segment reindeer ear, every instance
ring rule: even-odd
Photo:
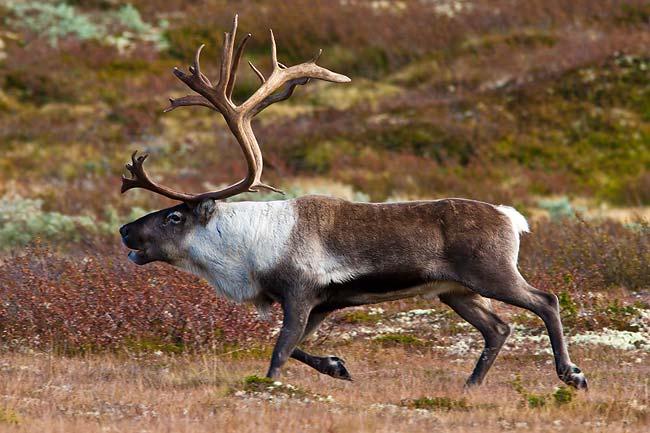
[[[200,223],[200,224],[205,225],[209,222],[216,209],[216,201],[212,199],[205,199],[197,204],[194,208],[193,211]]]

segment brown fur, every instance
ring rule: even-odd
[[[456,268],[470,258],[490,255],[496,250],[511,252],[514,242],[514,235],[506,217],[489,204],[470,200],[458,199],[396,203],[357,203],[325,197],[311,196],[296,200],[299,218],[294,234],[297,244],[305,233],[320,240],[333,255],[345,252],[345,259],[357,265],[367,265],[387,271],[406,272],[417,270],[432,277],[443,276],[452,279],[458,275]]]
[[[262,308],[274,302],[280,303],[284,312],[284,320],[267,375],[274,378],[290,356],[336,378],[351,379],[343,360],[335,357],[318,357],[305,353],[297,347],[321,322],[330,312],[340,308],[426,294],[437,296],[483,334],[485,347],[467,384],[481,384],[509,333],[509,327],[492,311],[486,297],[530,310],[542,318],[549,332],[558,375],[565,383],[584,389],[588,384],[580,371],[570,360],[563,335],[556,296],[540,291],[529,285],[520,274],[516,267],[520,229],[512,218],[523,218],[514,211],[515,217],[488,203],[462,199],[450,199],[396,203],[355,203],[323,196],[307,196],[279,204],[286,221],[293,221],[291,229],[285,227],[288,239],[270,268],[253,270],[253,274],[245,276],[259,289],[249,301]],[[231,205],[216,203],[210,200],[193,207],[183,205],[154,213],[124,227],[121,231],[127,246],[148,251],[141,256],[143,265],[148,254],[173,250],[182,254],[182,248],[172,248],[174,243],[183,244],[183,233],[198,224],[205,225]],[[258,227],[243,225],[257,237],[276,222],[268,219],[255,221]],[[170,212],[181,212],[182,224],[165,225]],[[229,251],[218,251],[209,244],[202,244],[216,257]],[[221,227],[216,219],[219,236],[228,238],[227,226]],[[175,263],[171,258],[163,254],[154,259]],[[267,251],[255,248],[249,253],[263,256]]]

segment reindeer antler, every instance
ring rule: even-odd
[[[222,199],[244,192],[255,191],[259,188],[263,188],[278,192],[279,190],[260,181],[263,165],[262,154],[251,126],[252,118],[271,104],[288,99],[297,85],[305,85],[311,78],[342,83],[351,81],[348,77],[331,71],[316,64],[320,54],[310,61],[289,67],[278,62],[275,38],[271,30],[271,40],[272,72],[267,79],[250,61],[249,64],[262,83],[256,92],[238,106],[232,101],[232,97],[238,66],[246,44],[251,35],[247,34],[241,41],[235,52],[234,47],[239,16],[235,15],[231,33],[225,33],[219,80],[214,86],[200,70],[200,55],[204,45],[198,48],[188,74],[174,67],[173,74],[199,95],[189,95],[174,99],[170,97],[170,106],[163,111],[168,112],[183,106],[204,106],[220,112],[223,116],[229,128],[239,143],[247,162],[248,172],[245,178],[234,184],[220,190],[194,194],[179,192],[159,184],[150,179],[142,166],[148,155],[137,156],[137,151],[132,154],[132,162],[126,166],[132,178],[122,177],[122,193],[133,188],[143,188],[172,199],[190,203],[209,198]]]

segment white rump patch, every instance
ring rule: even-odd
[[[524,216],[520,213],[514,208],[509,206],[500,205],[495,208],[503,214],[508,217],[511,222],[514,231],[518,238],[520,233],[525,232],[531,232],[527,221]]]

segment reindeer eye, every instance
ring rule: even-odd
[[[167,215],[166,220],[167,223],[176,224],[180,223],[182,221],[183,217],[181,213],[177,211],[175,211]]]

